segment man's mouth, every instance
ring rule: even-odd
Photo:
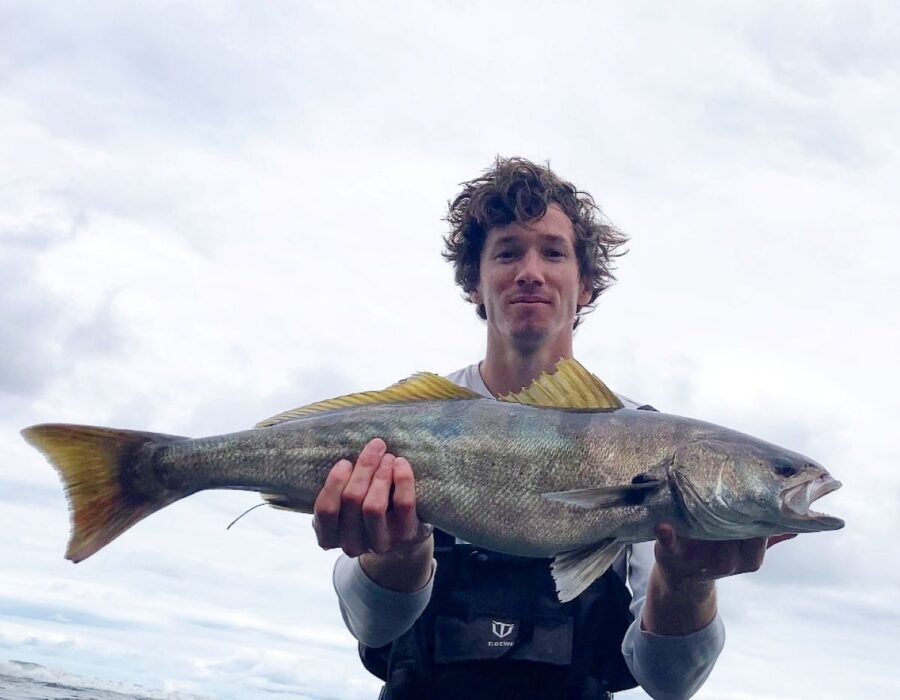
[[[520,296],[512,298],[511,303],[514,304],[550,304],[549,300],[538,296]]]

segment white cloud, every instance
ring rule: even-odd
[[[376,684],[359,666],[330,589],[331,556],[316,550],[306,517],[256,511],[226,534],[223,526],[257,498],[246,494],[202,494],[155,515],[77,568],[61,560],[67,526],[64,500],[54,473],[16,435],[21,426],[48,420],[102,423],[193,435],[237,430],[278,411],[331,395],[383,385],[418,370],[450,371],[481,356],[484,332],[439,257],[444,203],[499,152],[550,160],[559,173],[593,193],[611,219],[634,238],[614,286],[577,334],[578,355],[616,389],[664,410],[713,420],[811,454],[846,484],[821,507],[847,519],[848,529],[781,543],[754,577],[722,584],[729,643],[703,698],[884,697],[897,693],[887,642],[900,566],[885,554],[884,538],[898,526],[892,403],[900,388],[893,366],[900,341],[896,183],[900,178],[897,8],[892,3],[688,3],[671,10],[647,3],[572,3],[551,11],[539,3],[245,5],[209,3],[153,8],[19,4],[6,7],[0,27],[0,335],[0,518],[0,556],[16,565],[0,575],[0,657],[30,659],[78,673],[219,697],[275,694],[371,697]],[[343,669],[339,689],[322,670],[334,662]]]

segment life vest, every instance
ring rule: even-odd
[[[457,543],[452,535],[435,530],[436,573],[430,602],[413,627],[387,646],[372,648],[360,644],[359,651],[365,668],[386,682],[380,697],[386,700],[469,700],[515,698],[569,698],[581,700],[609,698],[612,692],[637,686],[621,654],[622,639],[633,618],[628,608],[632,597],[620,577],[610,569],[572,602],[559,603],[550,571],[551,560],[511,556]]]

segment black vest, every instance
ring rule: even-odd
[[[413,627],[389,645],[373,649],[360,644],[359,652],[365,668],[386,682],[381,698],[392,700],[467,700],[517,698],[568,698],[580,700],[607,698],[609,693],[637,686],[620,653],[623,637],[633,618],[628,609],[631,597],[621,578],[610,569],[574,601],[559,604],[550,572],[550,560],[516,557],[456,543],[451,535],[435,530],[435,557],[438,563],[430,602]]]

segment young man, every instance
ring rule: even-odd
[[[401,455],[392,455],[377,437],[367,444],[354,464],[345,459],[334,466],[315,504],[314,528],[322,548],[341,547],[345,555],[335,564],[334,581],[344,619],[359,643],[364,664],[386,681],[384,698],[606,698],[613,691],[639,685],[654,698],[688,698],[703,684],[724,644],[724,628],[716,609],[715,578],[759,569],[768,543],[764,538],[739,542],[710,542],[682,539],[664,522],[657,526],[657,541],[633,546],[604,576],[570,604],[556,602],[547,560],[533,560],[478,550],[420,523],[416,517],[414,469]],[[446,256],[455,266],[456,279],[487,324],[487,350],[484,360],[448,376],[451,380],[490,398],[517,391],[573,353],[573,332],[583,313],[612,281],[610,262],[627,238],[605,222],[591,197],[558,178],[552,171],[520,158],[498,159],[489,171],[468,183],[450,206]],[[628,408],[643,408],[622,397]]]

